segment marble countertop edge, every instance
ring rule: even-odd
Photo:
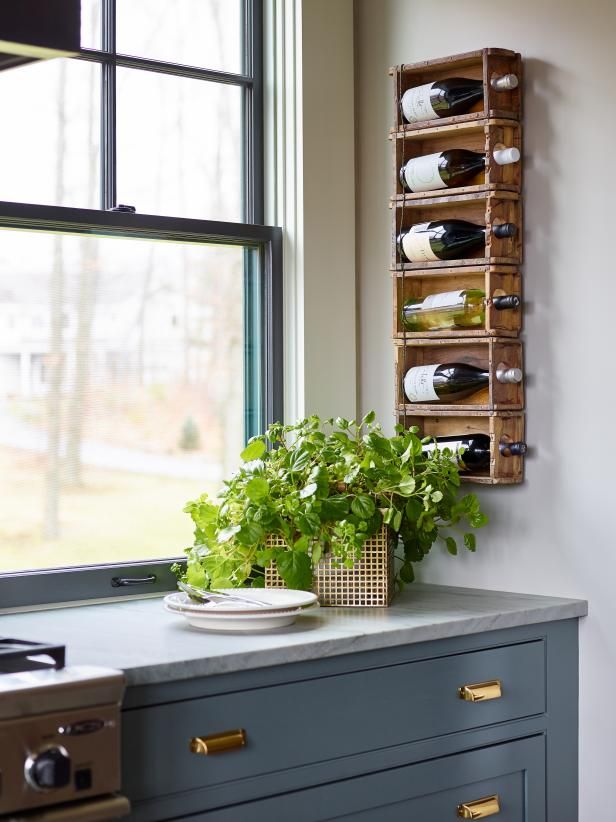
[[[586,616],[589,607],[584,600],[415,583],[397,596],[390,608],[318,608],[301,614],[293,625],[272,632],[235,634],[206,632],[190,627],[182,617],[164,611],[161,600],[152,598],[5,615],[0,618],[0,633],[18,638],[67,644],[68,664],[94,665],[124,670],[128,686],[142,686],[268,667],[487,632]]]

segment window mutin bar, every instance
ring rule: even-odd
[[[252,76],[167,62],[152,59],[119,54],[114,54],[91,49],[82,49],[76,54],[74,59],[99,63],[114,63],[121,67],[130,68],[213,82],[242,87],[251,87],[255,82]]]
[[[101,209],[109,209],[116,205],[117,199],[117,149],[116,126],[116,69],[115,64],[112,60],[106,59],[101,63],[101,155],[100,159],[101,177]],[[115,18],[116,6],[115,0],[102,0],[102,44],[106,58],[115,52],[115,44],[116,22]]]
[[[261,0],[244,0],[244,24],[245,32],[244,72],[254,77],[254,82],[243,90],[242,99],[242,113],[245,137],[242,160],[243,164],[242,174],[243,186],[244,218],[253,223],[262,223],[264,219],[264,188],[263,165],[264,137],[263,106],[263,85],[262,81],[263,69],[263,12]]]

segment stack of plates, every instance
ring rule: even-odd
[[[254,604],[235,600],[200,603],[191,599],[186,593],[178,592],[167,595],[164,599],[164,609],[186,618],[190,624],[197,628],[214,631],[263,631],[292,624],[302,611],[316,604],[317,598],[315,594],[299,590],[281,589],[269,589],[235,588],[233,589],[221,589],[221,593],[226,593],[252,600]]]

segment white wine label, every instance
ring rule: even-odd
[[[431,310],[444,307],[463,305],[464,301],[464,290],[458,291],[445,292],[429,295],[423,301],[422,306],[422,310]]]
[[[403,237],[402,242],[402,246],[405,256],[410,262],[433,261],[439,259],[432,249],[430,239],[430,233],[427,229],[431,223],[420,223],[412,226],[408,232]]]
[[[417,192],[430,191],[448,187],[440,175],[439,168],[439,162],[442,156],[442,152],[438,152],[409,160],[406,164],[404,174],[407,184],[412,192]]]
[[[410,123],[439,118],[431,104],[431,90],[434,84],[430,83],[409,89],[403,94],[401,101],[402,112],[406,120]]]
[[[404,388],[406,396],[410,402],[427,402],[440,399],[434,389],[433,382],[435,371],[439,368],[440,363],[430,365],[413,367],[408,370],[404,378]]]

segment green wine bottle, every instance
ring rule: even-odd
[[[485,324],[486,295],[484,291],[479,289],[466,289],[458,291],[444,292],[429,295],[423,299],[410,299],[405,302],[402,309],[402,323],[404,328],[411,332],[435,331],[460,328],[469,329],[481,329]],[[516,295],[493,296],[492,303],[498,310],[515,309],[520,306],[520,298]]]

